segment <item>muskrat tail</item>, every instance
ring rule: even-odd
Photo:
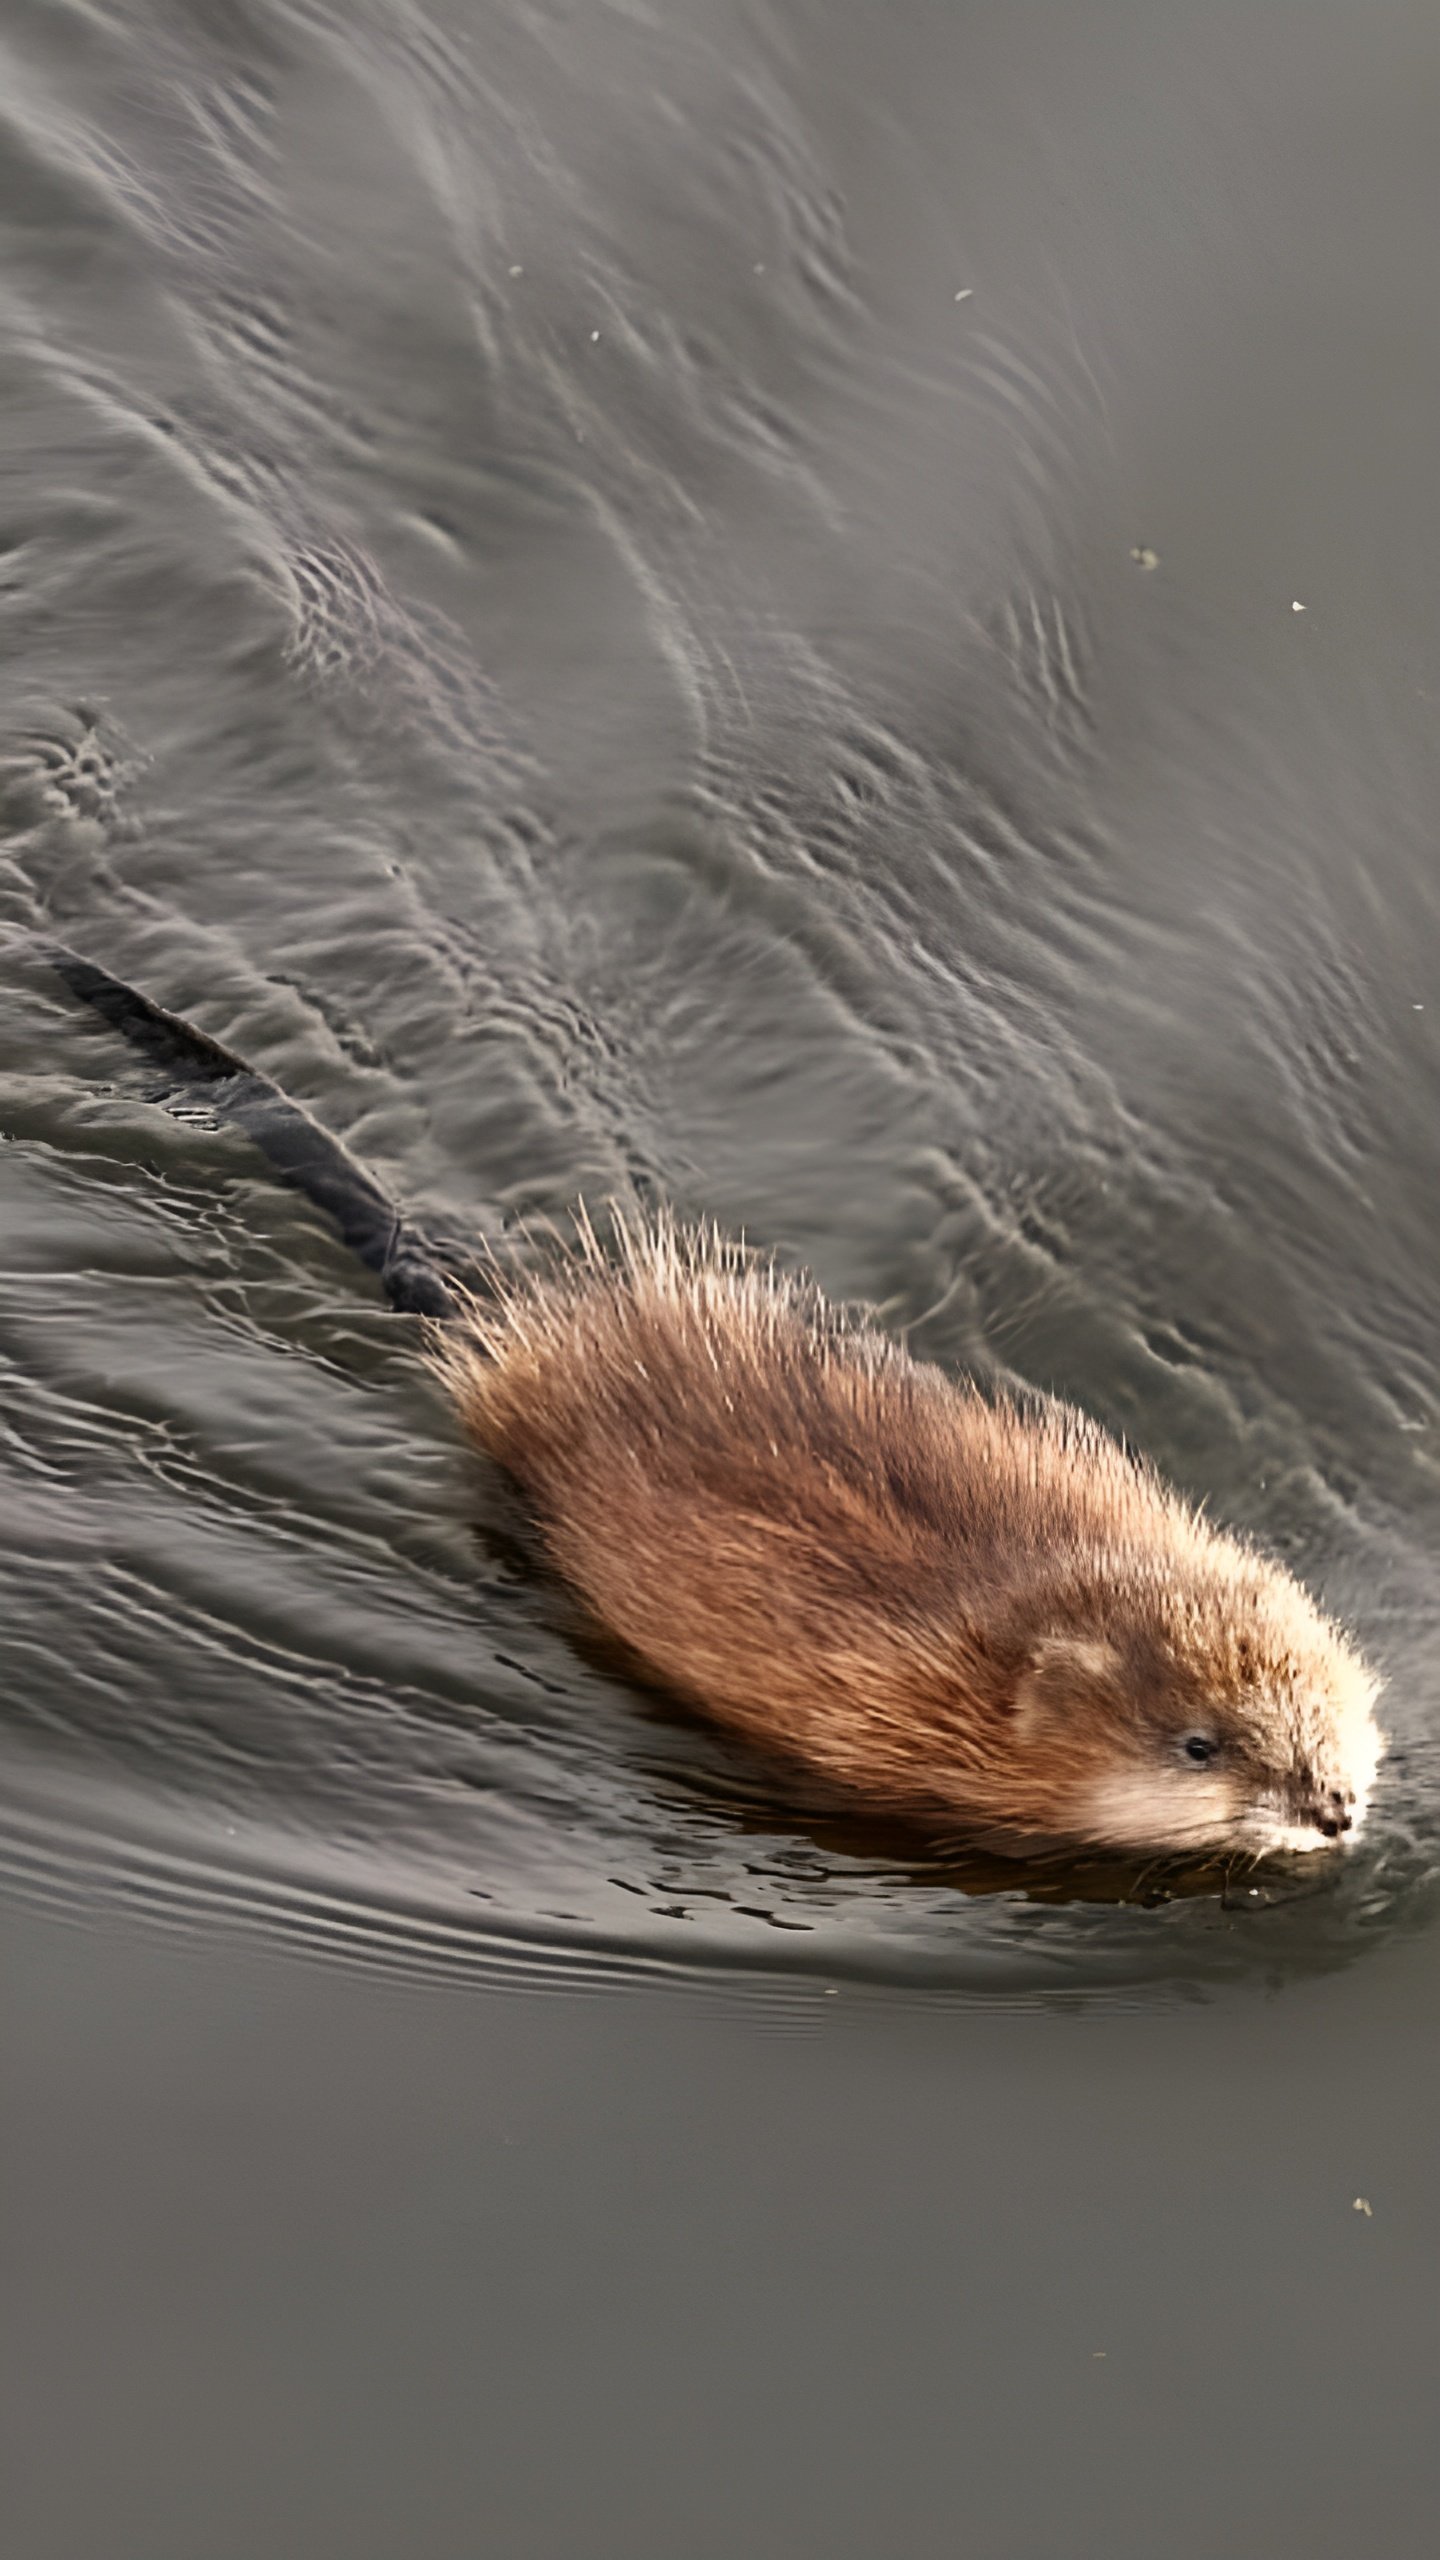
[[[327,1214],[359,1261],[378,1276],[394,1309],[442,1321],[454,1318],[463,1293],[442,1267],[440,1250],[406,1219],[345,1146],[266,1078],[213,1038],[62,943],[42,935],[15,936],[15,943],[48,965],[71,990],[142,1054],[178,1081],[154,1098],[180,1118],[198,1086],[209,1114],[242,1129],[285,1181]]]

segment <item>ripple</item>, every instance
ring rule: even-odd
[[[1185,1486],[1295,1562],[1385,1664],[1396,1747],[1374,1836],[1325,1878],[1189,1893],[1174,1879],[950,1868],[768,1796],[758,1770],[576,1650],[559,1600],[471,1533],[492,1504],[420,1375],[413,1334],[233,1129],[175,1118],[116,1042],[0,962],[0,1508],[5,1522],[0,1887],[72,1910],[267,1933],[331,1959],[444,1978],[603,1983],[674,1969],[781,2007],[864,1982],[916,2000],[1146,1999],[1343,1963],[1431,1915],[1440,1820],[1435,1128],[1428,735],[1394,710],[1373,789],[1349,675],[1281,679],[1241,615],[1217,631],[1168,530],[1155,577],[1136,579],[1125,465],[1178,403],[1199,451],[1215,341],[1152,311],[1149,353],[1121,259],[1110,340],[1049,265],[1057,212],[1040,166],[1016,181],[974,136],[999,212],[963,239],[903,127],[861,102],[848,158],[785,44],[753,48],[743,73],[695,15],[504,11],[480,34],[387,5],[301,0],[279,18],[54,10],[17,35],[4,186],[42,192],[58,220],[14,232],[2,324],[14,378],[0,616],[26,691],[0,717],[0,897],[7,922],[52,928],[234,1045],[345,1141],[417,1222],[454,1237],[640,1187],[808,1262],[949,1365],[1055,1387],[1142,1443]]]

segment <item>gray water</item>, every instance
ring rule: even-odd
[[[1433,2143],[1440,1838],[1437,805],[1440,29],[1412,0],[1173,8],[807,4],[11,0],[0,42],[0,931],[51,930],[206,1026],[309,1105],[416,1215],[457,1236],[636,1191],[711,1216],[874,1304],[929,1358],[1070,1394],[1299,1570],[1383,1666],[1390,1758],[1364,1843],[1320,1877],[1160,1899],[1145,1880],[961,1871],[776,1801],[767,1773],[576,1652],[554,1597],[472,1525],[485,1499],[401,1318],[239,1135],[162,1109],[154,1078],[15,941],[0,950],[0,1826],[8,2560],[561,2560],[1198,2559],[1430,2551],[1440,2517]]]

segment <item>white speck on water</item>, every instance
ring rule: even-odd
[[[1418,1012],[1426,1009],[1424,1003],[1412,1003],[1412,1009]]]
[[[598,343],[601,336],[601,331],[597,328],[590,331],[591,343]]]
[[[1362,2196],[1357,2196],[1353,2201],[1353,2210],[1368,2218],[1373,2218],[1373,2213],[1370,2201]]]
[[[512,264],[507,271],[512,278],[517,278],[523,275],[524,269],[522,265],[518,264]]]
[[[1132,561],[1144,571],[1152,571],[1159,564],[1159,554],[1149,545],[1136,545],[1131,548],[1129,555]]]
[[[1301,613],[1307,609],[1305,605],[1298,600],[1292,600],[1292,612]]]
[[[954,296],[955,303],[960,303],[972,297],[975,289],[968,286],[957,291]]]

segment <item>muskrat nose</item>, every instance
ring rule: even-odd
[[[1332,1839],[1353,1828],[1353,1819],[1350,1808],[1354,1801],[1353,1793],[1343,1793],[1338,1789],[1331,1789],[1327,1797],[1313,1807],[1311,1816],[1324,1837]]]

